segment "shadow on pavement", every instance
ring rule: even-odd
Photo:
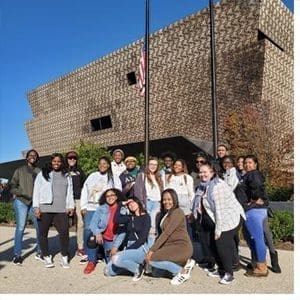
[[[22,247],[22,259],[24,260],[27,258],[36,251],[35,248],[36,243],[36,239],[31,237],[26,239],[26,235],[29,233],[24,233],[24,237]],[[14,238],[11,238],[1,243],[1,247],[2,246],[10,242],[12,243],[11,247],[8,248],[3,251],[1,251],[0,256],[0,262],[1,260],[0,269],[1,269],[5,267],[5,262],[11,262],[13,258],[14,254],[14,247],[13,242]],[[59,252],[60,254],[60,243],[58,234],[56,235],[48,238],[49,251],[52,256],[55,257]],[[72,236],[69,241],[69,256],[71,260],[74,256],[75,256],[77,248],[76,237]]]

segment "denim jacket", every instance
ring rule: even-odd
[[[33,207],[39,207],[41,203],[42,204],[51,204],[53,201],[52,185],[53,179],[53,174],[51,171],[49,174],[50,179],[47,181],[43,176],[41,171],[37,176],[34,184],[33,195]],[[72,178],[67,173],[66,176],[68,184],[66,199],[66,209],[74,209],[75,206],[73,194],[73,189]]]
[[[93,232],[94,235],[104,232],[108,224],[109,216],[109,208],[108,204],[105,203],[105,204],[99,206],[96,210],[92,218],[89,229]]]

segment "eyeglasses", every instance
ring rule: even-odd
[[[72,160],[77,160],[77,157],[75,156],[69,156],[71,157],[67,157],[67,159]]]
[[[197,159],[196,164],[205,164],[207,162],[203,160],[198,160]]]
[[[115,197],[117,195],[115,194],[107,194],[106,197],[107,198]]]

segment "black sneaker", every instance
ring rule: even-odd
[[[79,264],[83,265],[88,263],[88,258],[86,254],[82,259],[81,259]]]
[[[139,265],[139,267],[138,272],[135,273],[133,279],[132,277],[132,281],[137,281],[141,280],[145,271],[144,265],[142,264],[143,265]]]
[[[15,255],[13,258],[13,264],[16,265],[21,265],[22,264],[22,260],[21,256],[19,256]]]

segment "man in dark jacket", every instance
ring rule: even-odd
[[[39,158],[38,152],[32,149],[27,152],[26,157],[26,165],[23,166],[16,169],[11,180],[10,187],[11,185],[11,192],[14,197],[14,206],[16,218],[16,226],[14,242],[14,252],[13,263],[16,265],[22,265],[22,259],[21,255],[22,249],[22,244],[24,229],[25,229],[27,216],[29,215],[32,220],[35,227],[37,236],[36,259],[41,260],[39,241],[39,233],[37,220],[34,214],[32,206],[32,201],[33,189],[34,181],[37,175],[41,170],[35,166]]]
[[[129,198],[133,196],[133,189],[135,182],[137,176],[139,172],[139,168],[137,165],[137,160],[136,158],[132,156],[128,156],[125,160],[126,169],[124,172],[123,171],[119,177],[122,184],[122,191],[123,195],[127,198]]]

